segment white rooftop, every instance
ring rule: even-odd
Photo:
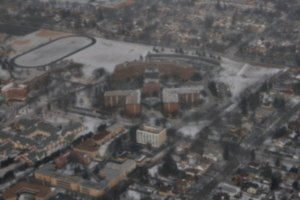
[[[177,103],[179,101],[178,96],[178,94],[190,94],[199,93],[203,90],[203,86],[199,86],[197,87],[179,88],[167,88],[163,89],[162,95],[163,97],[163,102],[166,103]]]

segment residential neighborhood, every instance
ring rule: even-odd
[[[249,200],[300,200],[300,151],[298,138],[300,133],[300,47],[299,26],[300,0],[281,1],[273,0],[166,0],[162,1],[120,0],[0,0],[0,200],[27,199],[55,200],[60,199],[83,200],[228,200],[232,199]]]

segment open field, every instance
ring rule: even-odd
[[[77,52],[94,44],[95,42],[94,38],[79,36],[67,36],[60,38],[56,39],[48,43],[42,45],[29,51],[15,57],[11,61],[14,66],[21,67],[28,67],[28,68],[45,66],[58,61],[71,55]]]

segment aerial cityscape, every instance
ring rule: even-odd
[[[300,0],[0,0],[0,200],[233,200],[300,200],[300,75]]]

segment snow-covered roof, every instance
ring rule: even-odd
[[[166,103],[177,103],[179,101],[178,96],[178,94],[193,94],[200,93],[202,89],[203,91],[203,86],[199,86],[197,87],[179,88],[169,88],[163,89],[162,96],[163,94],[163,102]]]
[[[16,82],[12,82],[4,86],[1,90],[3,92],[13,89],[22,89],[26,88],[26,85],[20,84],[14,83]]]

